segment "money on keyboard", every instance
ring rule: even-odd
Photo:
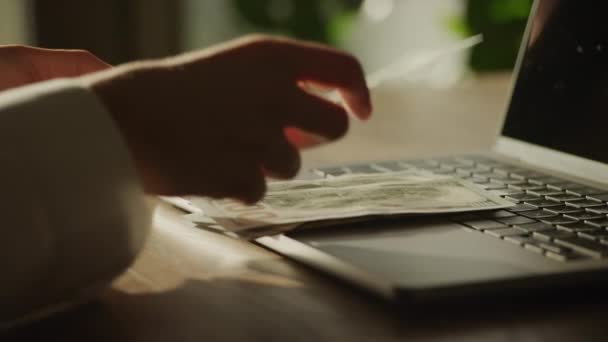
[[[332,177],[352,173],[378,173],[414,169],[423,169],[437,174],[457,177],[468,180],[480,187],[517,204],[512,207],[496,211],[453,216],[449,219],[460,224],[468,230],[486,234],[521,247],[531,252],[543,255],[551,259],[563,262],[608,257],[608,191],[596,188],[482,156],[468,156],[435,159],[392,161],[350,165],[336,167],[315,169],[314,172],[324,177]]]

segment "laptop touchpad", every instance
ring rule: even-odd
[[[369,273],[407,287],[439,286],[476,281],[528,275],[548,266],[549,262],[542,257],[529,252],[523,254],[521,248],[478,232],[470,232],[453,223],[418,219],[398,222],[366,223],[345,227],[312,230],[288,234],[292,238],[305,243]]]

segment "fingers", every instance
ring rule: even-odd
[[[266,191],[266,182],[264,174],[261,168],[256,165],[245,165],[234,171],[239,171],[230,179],[224,179],[227,181],[224,186],[217,189],[219,197],[229,197],[237,199],[249,204],[255,203],[262,199]]]
[[[288,142],[284,136],[281,137],[268,146],[262,163],[263,169],[267,176],[280,179],[288,179],[296,176],[300,168],[301,164],[300,154],[296,148]]]
[[[261,167],[257,163],[236,161],[229,163],[223,163],[219,162],[204,169],[197,165],[193,165],[177,168],[166,165],[164,171],[159,174],[145,170],[141,173],[146,191],[157,194],[171,196],[194,195],[208,196],[214,198],[233,198],[249,204],[259,201],[263,196],[266,190],[266,179]]]
[[[294,146],[299,149],[302,149],[314,147],[326,142],[326,139],[313,134],[304,132],[294,127],[287,127],[284,129],[287,140]]]
[[[288,142],[284,135],[280,134],[269,140],[265,148],[250,148],[242,143],[234,144],[224,144],[222,147],[207,151],[205,160],[210,162],[202,164],[191,158],[194,151],[180,152],[172,158],[167,158],[167,162],[160,165],[156,162],[150,163],[137,162],[147,191],[159,194],[172,196],[181,195],[201,195],[216,198],[234,198],[249,204],[259,201],[263,196],[266,190],[266,176],[283,179],[294,177],[300,169],[300,156],[298,150]],[[188,166],[178,162],[170,162],[173,158],[193,160]],[[155,165],[147,168],[146,165]]]
[[[286,114],[286,124],[289,126],[294,126],[305,131],[333,140],[341,137],[348,131],[348,117],[344,108],[336,104],[300,90],[296,88],[287,100],[289,105],[287,109],[290,112]]]
[[[24,53],[37,70],[42,78],[48,79],[60,77],[74,77],[106,69],[112,67],[88,51],[80,50],[58,50],[29,47],[24,47]]]
[[[249,149],[241,144],[228,144],[209,152],[206,159],[211,163],[203,168],[195,166],[191,168],[194,172],[190,178],[192,182],[189,189],[191,194],[207,196],[217,198],[232,198],[240,200],[246,203],[254,203],[262,198],[266,190],[266,184],[264,175],[261,164],[262,155],[259,149]]]
[[[323,87],[336,88],[341,94],[348,108],[361,119],[367,119],[371,114],[372,108],[369,90],[366,84],[364,73],[361,66],[355,57],[349,54],[317,44],[286,41],[286,56],[292,63],[295,80],[316,83]]]

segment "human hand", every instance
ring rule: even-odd
[[[231,197],[251,203],[261,199],[265,191],[265,176],[288,178],[295,176],[300,166],[299,148],[311,143],[313,139],[303,131],[332,141],[344,135],[348,126],[347,110],[343,107],[303,91],[302,84],[339,90],[349,111],[363,120],[371,114],[370,98],[361,67],[355,57],[321,45],[277,38],[252,36],[208,49],[161,60],[131,63],[88,77],[88,83],[108,108],[123,134],[134,158],[146,191],[166,195],[196,194],[218,198]]]
[[[0,79],[0,91],[37,82],[56,78],[80,76],[84,74],[101,70],[110,67],[110,66],[87,51],[79,50],[55,50],[38,48],[19,45],[8,45],[4,46],[0,46],[0,73],[2,76]]]

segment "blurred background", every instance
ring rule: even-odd
[[[367,72],[373,72],[393,62],[424,56],[421,52],[440,51],[469,36],[482,33],[484,41],[472,49],[450,53],[420,70],[416,80],[374,90],[376,110],[391,118],[367,129],[361,128],[358,134],[373,143],[381,139],[378,130],[382,130],[382,137],[392,138],[404,136],[403,127],[408,126],[410,140],[400,142],[420,147],[415,151],[425,151],[431,148],[452,148],[450,141],[461,141],[468,133],[466,123],[485,120],[498,123],[508,92],[509,74],[512,70],[532,0],[86,0],[1,0],[0,5],[0,44],[21,43],[51,48],[80,48],[89,50],[109,62],[115,64],[142,58],[162,57],[184,51],[201,48],[251,32],[265,32],[321,42],[347,50],[360,58]],[[433,135],[433,127],[438,124],[466,125],[450,134]],[[482,136],[462,148],[491,143],[493,136]],[[451,97],[456,104],[449,105],[451,113],[447,118],[444,112]],[[438,98],[445,99],[443,107],[432,108]],[[403,126],[394,123],[403,120]],[[346,153],[343,158],[353,157]]]
[[[203,47],[251,32],[266,32],[322,42],[349,50],[361,58],[368,69],[378,68],[412,50],[436,47],[478,33],[484,33],[485,42],[462,62],[476,71],[506,70],[512,67],[519,41],[532,0],[86,0],[2,0],[0,4],[0,43],[24,43],[55,48],[85,48],[114,64],[140,58],[158,57]]]

